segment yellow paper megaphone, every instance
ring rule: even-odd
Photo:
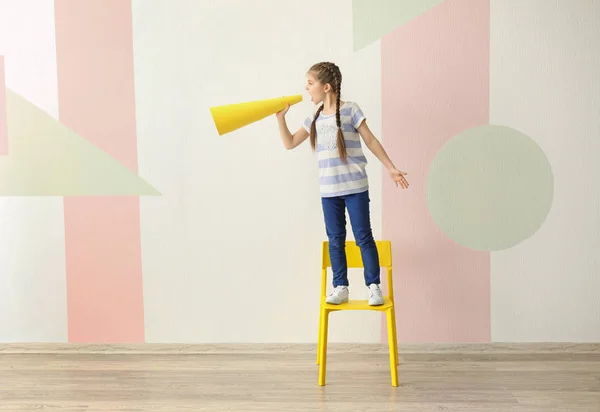
[[[293,95],[269,99],[212,107],[210,109],[213,119],[219,135],[222,135],[262,119],[279,111],[285,108],[287,104],[293,105],[302,101],[302,95]]]

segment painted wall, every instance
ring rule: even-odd
[[[490,119],[491,123],[511,125],[529,135],[544,151],[552,167],[554,179],[554,194],[552,208],[545,223],[534,236],[512,248],[492,254],[491,264],[492,318],[492,339],[503,341],[600,341],[600,261],[597,254],[600,244],[600,198],[594,189],[600,170],[598,161],[600,128],[600,80],[597,74],[600,63],[600,49],[596,46],[600,41],[600,2],[593,0],[570,2],[545,2],[541,0],[523,2],[512,0],[491,2],[491,28]]]
[[[320,60],[336,61],[343,71],[343,98],[358,102],[396,165],[409,173],[410,190],[397,190],[368,149],[374,234],[393,241],[399,340],[413,342],[600,341],[599,201],[592,184],[600,174],[596,161],[600,83],[594,74],[600,62],[600,1],[571,2],[476,0],[387,1],[339,0],[328,2],[247,1],[69,0],[0,0],[0,342],[316,342],[321,244],[325,234],[319,199],[316,161],[308,145],[286,152],[278,135],[274,116],[224,136],[217,136],[208,107],[303,92],[306,68]],[[331,321],[330,341],[377,342],[385,336],[385,325],[377,313],[337,313]],[[307,99],[290,110],[287,121],[294,130],[313,109]],[[364,298],[361,272],[351,271],[352,297]]]

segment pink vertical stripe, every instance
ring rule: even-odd
[[[0,55],[0,155],[8,155],[8,132],[7,128],[6,107],[6,99],[5,80],[4,57]]]
[[[135,120],[131,2],[127,0],[82,1],[78,0],[56,0],[55,4],[59,105],[60,120],[75,131],[137,173],[137,150]],[[144,323],[139,211],[139,199],[135,197],[65,197],[65,215],[69,340],[75,342],[144,342]]]
[[[383,236],[394,243],[394,277],[397,305],[398,341],[427,342],[484,342],[490,340],[490,253],[471,250],[456,244],[441,232],[428,213],[425,183],[430,164],[444,143],[463,129],[489,123],[489,0],[448,0],[382,39],[382,56],[383,136],[386,149],[398,168],[407,171],[411,187],[406,191],[397,188],[388,180],[383,183]]]

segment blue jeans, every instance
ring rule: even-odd
[[[360,249],[364,267],[364,277],[366,285],[375,284],[380,284],[380,267],[378,251],[372,233],[370,222],[370,212],[369,208],[370,200],[368,191],[360,193],[336,197],[322,197],[322,204],[327,235],[329,240],[329,250],[333,275],[333,286],[349,286],[347,274],[348,270],[345,250],[346,234],[346,216],[345,211],[347,207],[355,240]]]

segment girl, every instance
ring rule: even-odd
[[[405,178],[406,173],[396,169],[380,143],[367,126],[365,118],[359,106],[353,102],[340,100],[341,94],[342,75],[337,65],[329,62],[321,62],[312,66],[308,71],[306,88],[314,104],[320,105],[314,116],[306,118],[304,125],[293,134],[289,131],[285,118],[289,105],[277,114],[280,134],[285,147],[290,150],[298,146],[310,136],[310,142],[313,150],[317,152],[319,171],[321,198],[333,274],[333,291],[326,297],[326,303],[339,304],[347,302],[349,297],[347,271],[347,264],[345,252],[346,230],[345,210],[347,208],[356,242],[360,248],[364,266],[364,276],[369,295],[369,305],[382,305],[384,302],[380,288],[380,273],[379,256],[373,236],[370,221],[368,181],[365,169],[367,162],[362,150],[359,135],[374,155],[383,163],[397,187],[408,188],[408,183]]]

